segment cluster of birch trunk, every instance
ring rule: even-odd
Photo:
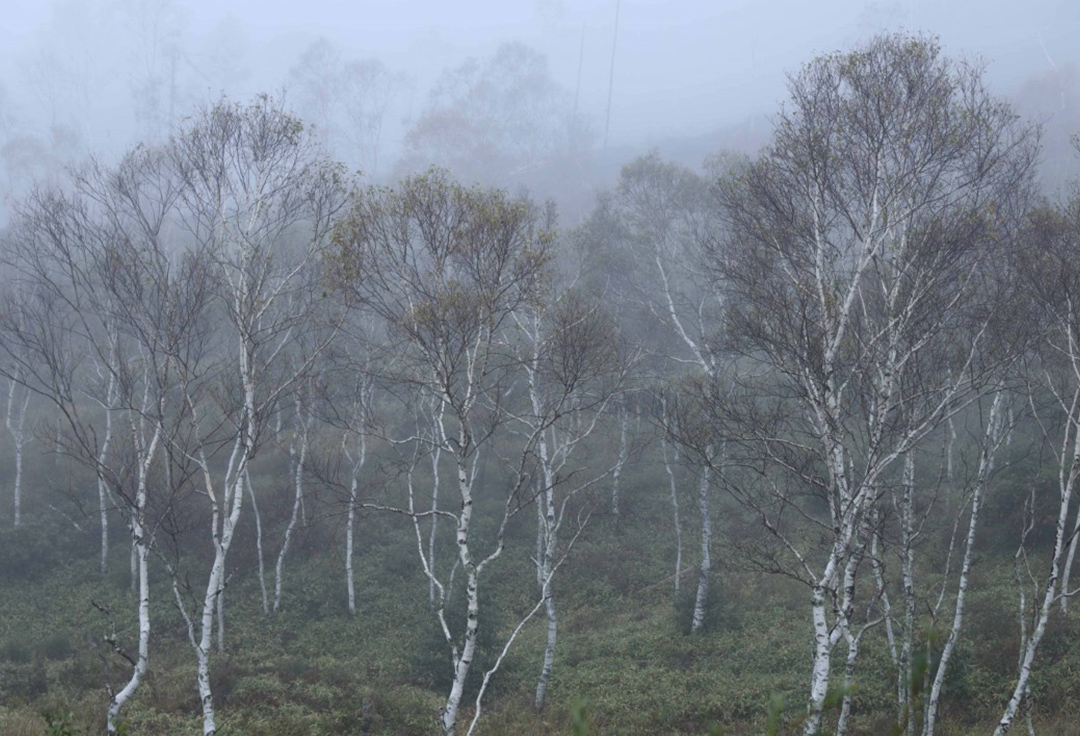
[[[129,535],[138,642],[128,681],[107,691],[110,734],[150,667],[151,574],[162,576],[184,628],[195,659],[204,735],[219,730],[210,678],[213,656],[227,647],[225,591],[236,568],[228,558],[240,523],[253,527],[262,611],[269,617],[287,605],[288,553],[315,513],[314,489],[330,490],[340,503],[348,613],[357,614],[356,527],[363,511],[407,518],[453,680],[437,725],[444,735],[476,729],[488,687],[524,628],[536,617],[547,622],[534,706],[543,708],[557,657],[556,575],[597,510],[618,522],[628,463],[648,450],[663,467],[674,532],[674,590],[694,576],[690,634],[704,635],[710,605],[715,500],[723,495],[764,531],[760,565],[806,584],[811,631],[803,734],[848,731],[864,636],[883,636],[891,659],[897,724],[903,734],[934,734],[949,668],[961,637],[981,515],[993,483],[1020,431],[1056,462],[1058,515],[1048,564],[1028,555],[1036,503],[1028,500],[1015,558],[1021,647],[1013,692],[1003,706],[997,734],[1027,716],[1039,645],[1053,616],[1066,616],[1080,521],[1074,490],[1080,468],[1080,199],[1058,207],[1037,197],[1038,134],[985,89],[979,69],[945,58],[931,39],[889,35],[851,52],[819,58],[793,76],[770,143],[755,158],[716,157],[699,174],[651,153],[629,164],[580,225],[559,237],[554,210],[500,190],[466,186],[438,169],[383,187],[360,188],[325,156],[312,132],[271,98],[210,106],[180,127],[166,146],[136,148],[114,167],[90,161],[59,187],[37,189],[20,203],[4,241],[4,303],[0,315],[0,370],[7,380],[5,426],[14,447],[13,524],[21,524],[23,448],[33,439],[85,466],[94,477],[103,573],[109,567],[109,518],[122,518]],[[487,670],[476,672],[478,632],[493,623],[480,602],[519,515],[535,515],[535,603],[514,622]],[[290,502],[280,535],[264,534],[267,493],[258,455],[280,457]],[[939,526],[949,532],[944,560],[931,560],[921,539]],[[182,510],[194,508],[209,522],[198,543],[183,528]],[[51,418],[48,432],[31,432],[26,417],[35,403]],[[941,638],[922,637],[920,611],[928,609]],[[935,647],[936,669],[917,667],[921,647]],[[452,621],[454,595],[465,595],[465,621]],[[944,571],[932,587],[917,578],[930,565]],[[826,698],[839,681],[842,699],[833,713]],[[468,682],[480,683],[474,703],[463,702]],[[369,484],[376,452],[384,482]]]

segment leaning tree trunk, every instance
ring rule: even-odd
[[[1055,545],[1051,562],[1051,568],[1031,632],[1026,641],[1022,642],[1018,677],[1013,691],[993,736],[1002,736],[1010,729],[1028,694],[1034,659],[1046,628],[1053,604],[1057,600],[1071,510],[1071,502],[1080,468],[1080,425],[1074,415],[1067,417],[1064,448],[1069,448],[1069,454],[1062,453],[1059,479],[1060,489],[1059,513],[1056,524]],[[1073,398],[1073,408],[1080,402],[1080,389]],[[1061,589],[1063,594],[1069,592]]]
[[[150,538],[146,528],[146,514],[148,491],[148,477],[151,464],[161,439],[161,425],[157,425],[148,442],[145,443],[134,419],[131,424],[136,447],[143,453],[138,464],[136,493],[134,507],[130,509],[129,527],[131,531],[138,573],[138,622],[139,628],[138,651],[131,678],[119,692],[112,694],[107,712],[107,730],[110,735],[118,732],[117,720],[122,708],[135,693],[147,672],[149,656],[149,640],[151,628],[149,609],[150,592],[148,578],[148,565]]]
[[[304,416],[302,402],[298,395],[296,403],[296,415],[298,448],[294,465],[294,482],[295,488],[294,503],[290,520],[285,532],[284,540],[277,559],[275,577],[275,593],[273,607],[274,614],[278,612],[281,606],[283,582],[283,571],[284,563],[299,517],[303,502],[303,470],[308,446],[310,418]]]
[[[258,562],[258,577],[260,586],[261,602],[263,614],[267,615],[271,614],[265,575],[265,560],[261,519],[256,497],[250,478],[250,471],[246,471],[244,479],[244,483],[248,491],[252,506],[256,529],[256,547]]]
[[[125,686],[111,697],[107,713],[107,730],[110,735],[118,733],[117,720],[122,708],[135,693],[147,672],[149,653],[150,622],[149,609],[148,556],[148,543],[145,537],[145,530],[142,523],[136,520],[132,522],[131,532],[136,541],[138,564],[138,623],[139,629],[138,652],[131,678]]]
[[[960,571],[952,625],[941,653],[937,670],[930,688],[925,708],[922,736],[933,736],[936,725],[936,718],[941,694],[948,668],[963,626],[966,596],[973,559],[973,550],[978,520],[990,475],[993,470],[996,451],[1000,443],[1002,430],[1001,409],[1003,393],[999,391],[994,397],[990,410],[978,466],[962,562]]]

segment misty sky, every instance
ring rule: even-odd
[[[44,130],[59,119],[79,129],[84,150],[116,153],[141,137],[131,111],[132,70],[144,61],[147,33],[132,20],[147,8],[163,8],[183,47],[189,106],[215,98],[224,91],[237,98],[282,90],[302,51],[322,35],[352,58],[379,57],[393,70],[405,72],[415,81],[398,98],[384,137],[390,155],[425,102],[429,88],[443,70],[491,53],[504,41],[521,41],[546,54],[554,80],[572,94],[579,89],[580,107],[602,131],[617,0],[521,0],[438,2],[427,0],[308,0],[290,3],[261,0],[8,0],[0,26],[0,132]],[[820,53],[849,48],[877,31],[901,29],[937,34],[949,54],[982,58],[995,90],[1009,95],[1035,76],[1080,66],[1080,3],[1075,0],[1034,0],[1024,3],[1001,0],[909,0],[874,2],[859,0],[621,0],[610,137],[612,145],[640,149],[680,136],[701,136],[773,113],[785,97],[785,76]],[[42,75],[44,49],[70,66],[66,72]],[[115,58],[73,87],[65,79],[95,65],[104,52]],[[1071,130],[1080,130],[1079,120],[1070,122]]]

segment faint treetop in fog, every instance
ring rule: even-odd
[[[384,121],[390,105],[402,90],[411,84],[406,76],[392,72],[380,59],[345,59],[338,48],[325,38],[319,38],[306,49],[289,72],[290,97],[306,121],[315,125],[317,133],[337,155],[372,176],[377,176],[379,155]]]
[[[1065,186],[1068,181],[1076,176],[1076,152],[1069,141],[1077,131],[1077,126],[1080,119],[1080,88],[1076,66],[1069,62],[1058,64],[1048,56],[1049,67],[1046,71],[1028,78],[1013,95],[1020,113],[1041,124],[1043,152],[1042,175],[1043,183],[1047,190],[1052,193]]]
[[[434,164],[450,169],[463,179],[505,185],[530,170],[547,166],[560,159],[572,158],[588,148],[593,136],[584,121],[574,116],[572,96],[552,79],[545,55],[521,43],[503,44],[490,58],[482,59],[471,58],[456,68],[444,72],[431,91],[427,105],[406,137],[403,166],[414,171]]]

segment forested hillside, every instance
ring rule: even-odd
[[[586,193],[588,133],[535,54],[517,44],[451,74],[410,133],[399,171],[378,185],[334,158],[327,133],[272,94],[196,107],[161,140],[132,147],[118,162],[90,158],[18,195],[1,239],[0,371],[5,387],[0,534],[0,731],[4,734],[644,734],[1079,734],[1071,697],[1080,687],[1074,565],[1080,534],[1080,194],[1043,189],[1041,127],[987,87],[983,66],[950,56],[929,36],[894,33],[812,60],[793,72],[762,147],[751,155],[719,150],[692,168],[651,151],[624,164],[611,188]],[[377,160],[379,121],[345,107],[366,160]],[[379,122],[397,77],[360,65],[380,83]],[[551,192],[579,218],[529,191]]]

